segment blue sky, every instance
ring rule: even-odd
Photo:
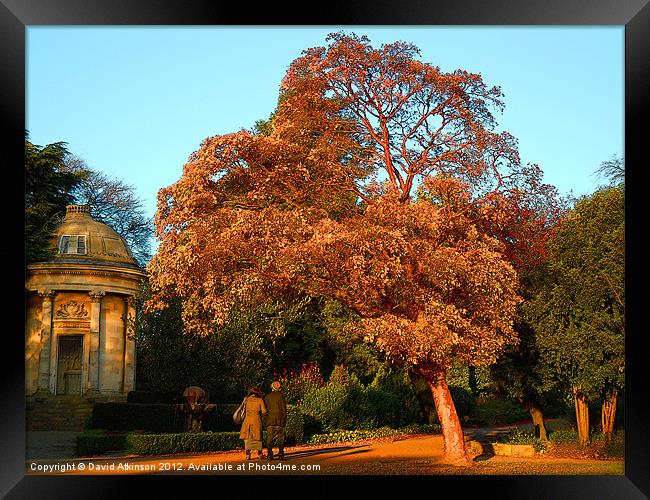
[[[367,35],[375,46],[400,40],[413,43],[421,49],[422,60],[449,72],[459,68],[482,75],[485,83],[502,87],[506,110],[497,116],[498,130],[506,130],[517,138],[523,162],[539,164],[544,172],[544,181],[577,196],[592,193],[601,183],[594,173],[601,162],[624,154],[624,26],[545,27],[327,26],[104,27],[32,26],[27,28],[26,127],[33,143],[43,145],[64,140],[70,151],[85,160],[89,167],[134,186],[150,217],[155,213],[157,191],[179,179],[188,156],[199,148],[203,138],[252,127],[257,119],[266,119],[275,107],[280,83],[289,65],[306,48],[324,45],[327,33],[341,30]]]

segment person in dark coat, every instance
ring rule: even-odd
[[[274,455],[273,450],[274,446],[278,446],[278,457],[281,461],[285,459],[284,451],[286,416],[287,415],[285,398],[281,388],[280,382],[276,380],[271,383],[271,392],[267,394],[264,398],[265,405],[267,409],[266,422],[266,436],[267,454],[268,460],[274,460]]]
[[[262,415],[267,415],[267,409],[263,397],[262,391],[257,386],[250,389],[246,399],[246,414],[241,426],[240,437],[244,442],[247,460],[251,460],[251,451],[256,449],[258,458],[262,458],[262,451],[263,447],[262,438]]]

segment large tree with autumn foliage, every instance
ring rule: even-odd
[[[418,48],[402,41],[373,48],[367,38],[339,33],[328,36],[328,46],[309,49],[292,63],[282,83],[278,107],[269,122],[255,132],[245,131],[207,138],[186,164],[180,181],[160,191],[156,223],[160,246],[149,266],[153,296],[147,307],[154,309],[180,296],[186,331],[208,333],[238,311],[278,296],[287,301],[308,295],[335,298],[359,315],[358,330],[394,360],[406,364],[427,380],[442,426],[447,460],[469,463],[462,430],[446,381],[446,372],[454,358],[475,366],[493,363],[505,346],[518,341],[512,327],[519,299],[516,266],[531,259],[543,246],[547,218],[539,208],[550,197],[537,166],[521,165],[513,136],[496,132],[492,110],[502,108],[500,88],[486,86],[480,75],[459,70],[449,74],[419,60]]]

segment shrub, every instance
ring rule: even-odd
[[[408,370],[401,368],[386,368],[382,366],[377,372],[374,379],[370,385],[365,388],[370,404],[373,409],[378,427],[387,426],[398,428],[411,423],[423,421],[423,414],[416,390],[408,375]]]
[[[198,433],[152,434],[129,434],[126,438],[126,448],[129,453],[140,455],[156,455],[182,453],[196,452],[225,451],[243,448],[243,442],[239,437],[239,432],[222,432],[216,433],[204,432]]]
[[[475,406],[475,398],[469,390],[459,386],[449,386],[450,393],[457,413],[460,419],[470,415]]]
[[[356,430],[338,430],[328,433],[311,436],[307,442],[310,444],[321,444],[343,442],[350,442],[369,439],[397,436],[407,434],[427,433],[440,432],[440,425],[418,424],[411,425],[397,429],[386,427],[381,427],[376,429]]]
[[[345,408],[349,393],[349,388],[338,385],[333,384],[320,388],[313,389],[305,395],[301,403],[302,410],[305,414],[310,416],[319,423],[320,427],[326,432],[336,429],[350,429],[356,427],[357,420],[354,415],[349,415]]]
[[[344,367],[338,365],[332,373],[326,386],[313,388],[306,394],[300,404],[303,413],[312,417],[317,421],[325,432],[341,429],[355,429],[374,426],[375,422],[369,422],[372,413],[367,400],[363,393],[363,387],[356,377],[350,375]]]
[[[276,375],[282,385],[287,404],[297,404],[304,398],[307,393],[314,389],[322,387],[325,385],[319,366],[313,362],[303,364],[299,371],[293,370],[283,370],[280,374]]]
[[[505,443],[514,444],[532,445],[537,453],[542,452],[546,450],[546,443],[534,435],[534,432],[517,428],[504,437],[501,438],[497,441]]]
[[[605,451],[609,456],[624,457],[625,439],[624,430],[619,430],[612,434],[611,439],[605,443]]]
[[[570,444],[577,443],[579,440],[578,432],[574,429],[557,429],[550,432],[548,436],[549,443],[557,444]]]
[[[127,396],[127,403],[154,404],[168,404],[181,403],[183,398],[178,392],[166,391],[130,391]]]
[[[94,403],[92,415],[92,427],[97,429],[116,430],[144,430],[150,432],[178,432],[183,430],[183,416],[175,412],[173,406],[162,404],[116,403]]]
[[[479,399],[472,410],[469,415],[469,421],[474,424],[479,425],[488,425],[507,424],[523,420],[530,418],[529,413],[517,403],[510,399],[499,397],[492,397],[487,399]]]
[[[78,456],[87,456],[103,454],[108,451],[126,450],[126,434],[107,434],[103,431],[95,430],[91,431],[86,431],[77,436],[76,445],[76,452]]]
[[[239,405],[237,404],[218,404],[215,410],[206,415],[203,422],[203,431],[222,432],[232,432],[239,431],[240,425],[235,424],[232,416]]]
[[[287,403],[299,406],[301,410],[305,436],[341,429],[373,429],[386,426],[396,428],[422,419],[421,409],[415,391],[406,371],[381,368],[367,387],[343,365],[337,365],[331,373],[327,383],[324,383],[316,364],[312,364],[303,366],[302,372],[284,377],[283,382],[287,391]]]
[[[84,419],[83,424],[83,430],[85,430],[85,431],[93,429],[92,418],[92,412],[89,416],[88,414]]]
[[[287,404],[287,419],[285,429],[285,437],[287,445],[299,444],[304,442],[305,437],[321,431],[319,426],[314,425],[314,419],[306,415],[303,415],[299,406]],[[239,433],[240,428],[240,424],[235,424],[232,418],[232,415],[238,406],[238,404],[225,404],[223,405],[217,405],[217,409],[213,412],[205,419],[203,427],[204,431],[221,432],[235,432]]]
[[[287,407],[287,419],[285,427],[285,445],[292,445],[302,443],[305,437],[304,432],[304,423],[303,416],[298,409],[292,406],[291,409]],[[264,438],[266,439],[266,432]]]
[[[405,423],[403,420],[404,413],[403,402],[397,395],[383,390],[370,387],[364,388],[363,395],[367,401],[368,413],[364,427],[368,428],[377,427],[383,427],[387,426],[396,428]]]

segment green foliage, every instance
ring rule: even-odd
[[[363,342],[354,327],[355,315],[337,301],[305,299],[291,303],[264,303],[253,311],[242,311],[231,316],[230,321],[207,336],[196,335],[187,329],[184,320],[184,309],[192,306],[188,301],[172,300],[166,309],[147,313],[140,311],[135,327],[138,353],[138,390],[181,394],[184,388],[190,385],[198,385],[207,391],[212,402],[238,402],[251,385],[261,386],[275,376],[280,379],[288,404],[299,404],[311,390],[326,385],[320,367],[331,364],[327,372],[328,376],[336,363],[344,363],[348,371],[364,385],[372,384],[378,373],[391,372],[389,366],[372,344]],[[406,404],[408,418],[420,419],[420,413],[413,401],[411,384],[400,383],[392,389],[380,388],[384,392],[393,392],[403,399],[411,399]],[[368,397],[381,404],[392,398],[369,390]],[[140,294],[140,304],[151,295],[146,283]],[[396,411],[391,409],[394,421]]]
[[[382,427],[374,429],[358,430],[336,430],[328,433],[315,435],[311,436],[307,442],[309,444],[322,444],[344,442],[351,442],[369,439],[392,437],[408,434],[433,433],[440,433],[440,425],[419,424],[421,425],[413,425],[396,429],[388,427]]]
[[[153,434],[129,434],[126,438],[126,450],[130,453],[138,455],[155,455],[197,452],[222,451],[239,449],[243,448],[243,442],[239,437],[239,432],[204,432],[199,433]]]
[[[311,416],[320,423],[326,432],[336,429],[353,429],[362,427],[363,417],[368,412],[361,399],[362,386],[356,377],[348,375],[343,367],[338,366],[333,371],[328,382],[325,386],[315,388],[307,392],[301,402],[302,412]]]
[[[537,453],[544,452],[547,448],[547,444],[539,438],[535,436],[534,432],[517,428],[509,433],[507,436],[499,438],[498,442],[513,444],[532,445]]]
[[[305,415],[313,418],[326,433],[336,429],[372,429],[384,426],[397,427],[421,418],[415,394],[405,372],[380,371],[369,386],[364,386],[354,374],[350,374],[346,367],[340,365],[335,368],[326,384],[307,391],[300,403],[301,410]]]
[[[378,425],[388,425],[394,427],[398,427],[413,423],[420,423],[424,420],[417,393],[406,369],[399,367],[391,367],[381,366],[376,373],[372,383],[366,387],[366,391],[377,416]]]
[[[527,318],[535,328],[537,348],[549,369],[543,375],[548,386],[556,385],[567,391],[576,387],[591,400],[597,399],[610,392],[624,387],[625,286],[625,194],[623,185],[600,190],[578,202],[572,214],[561,223],[549,244],[550,257],[548,279],[540,291],[523,308]]]
[[[476,367],[470,367],[465,364],[454,361],[451,367],[447,372],[447,385],[462,388],[470,392],[474,397],[491,395],[494,391],[494,382],[490,371],[490,367],[486,366]]]
[[[448,386],[459,418],[463,419],[471,414],[475,406],[475,398],[469,390],[463,387],[453,386]]]
[[[182,403],[182,395],[176,392],[154,391],[130,391],[127,396],[127,403],[154,404],[167,404]]]
[[[558,405],[560,397],[544,384],[544,373],[547,369],[537,347],[534,329],[520,317],[515,326],[520,340],[519,344],[515,346],[510,346],[506,348],[497,363],[491,366],[490,370],[493,380],[502,392],[524,405],[532,404],[538,408],[542,408],[546,414]]]
[[[616,457],[623,457],[625,453],[625,435],[624,430],[621,430],[614,432],[609,440],[605,444],[605,451],[609,456]]]
[[[87,430],[76,437],[76,452],[78,456],[88,456],[99,455],[111,451],[126,450],[126,433],[111,434],[98,430]]]
[[[561,444],[578,443],[579,439],[577,430],[573,429],[557,429],[550,432],[548,436],[549,443],[557,444]]]
[[[476,425],[482,425],[489,426],[516,422],[530,418],[530,414],[516,402],[509,398],[497,397],[491,397],[478,399],[469,415],[469,423]]]
[[[321,320],[325,333],[325,338],[333,353],[333,365],[345,365],[348,371],[353,374],[364,384],[372,382],[375,374],[386,365],[384,357],[372,343],[364,340],[362,332],[358,327],[359,317],[342,303],[334,300],[325,300],[322,305],[321,314]]]
[[[325,330],[321,318],[321,301],[316,299],[304,298],[292,304],[276,304],[275,310],[269,312],[275,323],[273,333],[267,336],[264,348],[268,351],[270,358],[270,365],[276,370],[280,369],[294,371],[306,364],[330,365],[333,354],[332,347],[328,344]]]
[[[287,405],[287,419],[285,429],[285,441],[287,445],[300,444],[305,442],[308,437],[315,433],[314,421],[310,417],[303,414],[298,406],[292,405]]]
[[[66,206],[74,201],[73,190],[84,178],[89,173],[85,171],[72,172],[67,170],[65,160],[69,153],[64,142],[58,142],[42,147],[31,143],[26,136],[25,141],[25,254],[27,263],[42,260],[46,260],[53,255],[49,247],[50,241],[50,233],[65,214]]]
[[[93,219],[109,226],[124,238],[134,257],[140,266],[144,268],[151,257],[151,241],[153,237],[154,229],[152,220],[147,216],[143,201],[137,196],[135,188],[118,179],[112,179],[103,173],[90,170],[84,160],[69,154],[66,159],[66,165],[69,172],[81,172],[85,174],[81,182],[75,185],[73,191],[74,203],[88,205]]]
[[[270,375],[270,358],[263,346],[266,337],[277,330],[276,320],[267,316],[268,309],[261,308],[254,312],[240,315],[224,327],[216,328],[212,334],[206,337],[186,331],[183,319],[183,303],[174,299],[166,309],[147,313],[140,309],[135,327],[138,362],[138,390],[181,394],[187,386],[196,385],[206,390],[211,401],[228,402],[238,402],[250,386],[257,385]],[[150,294],[150,288],[146,284],[141,290],[139,299],[140,305]]]
[[[239,404],[217,404],[215,409],[207,414],[204,418],[202,427],[204,431],[221,432],[234,432],[240,430],[240,425],[234,423],[232,416]]]
[[[137,429],[152,432],[177,432],[183,430],[183,417],[176,413],[171,405],[159,404],[113,403],[95,403],[93,407],[91,428],[98,429],[127,431]]]
[[[312,389],[323,387],[325,383],[319,367],[315,362],[304,363],[299,370],[291,369],[283,369],[280,374],[275,374],[282,385],[282,388],[287,404],[299,404]]]

